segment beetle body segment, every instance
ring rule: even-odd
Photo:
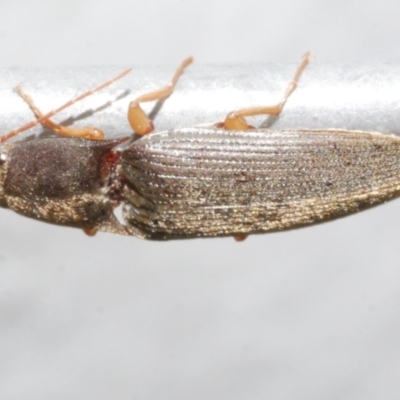
[[[45,138],[5,144],[1,146],[2,164],[0,168],[1,190],[1,205],[29,217],[57,224],[77,227],[89,230],[98,229],[119,233],[124,233],[124,228],[120,226],[113,214],[114,201],[112,193],[113,183],[117,178],[112,160],[109,156],[113,150],[122,140],[95,141],[75,138]]]
[[[124,217],[130,233],[144,238],[159,240],[251,234],[290,229],[305,226],[338,218],[384,202],[400,195],[400,137],[357,131],[320,130],[298,130],[276,131],[269,130],[231,131],[213,129],[191,128],[152,134],[137,140],[124,151],[121,158],[122,172],[127,182],[124,191]]]

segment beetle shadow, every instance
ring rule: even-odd
[[[72,117],[72,116],[65,119],[60,122],[57,122],[57,124],[67,127],[70,126],[79,121],[84,120],[96,114],[105,110],[117,102],[125,98],[131,94],[130,90],[127,89],[113,99],[106,102],[95,108],[87,110],[77,115]],[[43,130],[38,134],[32,134],[25,137],[25,139],[44,138],[50,137],[54,137],[55,133],[52,129],[42,124]]]
[[[152,122],[155,120],[159,112],[163,106],[168,97],[167,98],[161,99],[157,101],[152,109],[148,115]]]
[[[259,128],[262,129],[270,129],[276,122],[279,118],[279,114],[278,116],[273,115],[269,115],[260,125]]]

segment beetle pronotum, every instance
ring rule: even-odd
[[[54,223],[81,228],[90,234],[99,230],[159,240],[199,237],[233,236],[240,240],[250,234],[284,230],[310,225],[348,215],[399,196],[400,138],[377,133],[328,129],[313,130],[305,129],[271,130],[252,128],[243,118],[257,114],[279,114],[294,89],[309,60],[308,53],[303,58],[283,97],[276,105],[257,107],[230,112],[224,121],[208,127],[196,127],[153,133],[152,123],[139,108],[139,103],[168,97],[179,77],[192,59],[186,59],[178,69],[170,85],[165,88],[140,96],[130,104],[129,119],[134,130],[145,135],[129,144],[121,151],[118,145],[128,139],[104,140],[91,140],[79,138],[50,138],[10,143],[6,134],[1,150],[0,187],[0,204],[27,216]],[[66,134],[77,132],[60,126],[49,120],[55,112],[43,115],[28,96],[18,89],[38,118],[30,126],[41,122]],[[123,206],[124,224],[119,223],[112,212],[120,202]]]

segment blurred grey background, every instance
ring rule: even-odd
[[[239,245],[232,238],[159,243],[103,234],[90,238],[77,230],[46,225],[0,209],[0,400],[109,399],[398,399],[400,390],[400,206],[399,200],[343,220],[302,230],[251,237]],[[296,62],[306,50],[311,50],[319,61],[350,62],[400,61],[400,3],[395,1],[252,0],[246,1],[197,0],[109,1],[1,0],[0,5],[0,67],[26,67],[161,64],[175,65],[184,57],[193,53],[198,63]]]

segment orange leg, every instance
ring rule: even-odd
[[[275,105],[254,107],[242,109],[229,113],[223,123],[218,123],[217,126],[229,130],[246,130],[254,128],[247,124],[245,117],[260,115],[279,115],[288,99],[296,88],[301,75],[308,64],[309,64],[311,57],[311,53],[306,53],[303,57],[299,65],[296,70],[293,78],[289,84],[280,102]],[[234,239],[239,242],[244,241],[248,235],[240,235],[234,236]]]
[[[128,111],[128,120],[134,132],[139,135],[144,135],[150,133],[154,130],[154,126],[152,122],[140,106],[140,103],[144,102],[157,101],[165,99],[171,95],[177,82],[187,66],[193,62],[193,58],[189,57],[182,62],[175,72],[171,82],[167,85],[157,90],[142,95],[138,97],[130,103]]]
[[[90,127],[80,128],[65,127],[52,121],[50,118],[48,118],[44,120],[43,119],[42,124],[52,129],[58,134],[62,136],[73,137],[78,137],[96,140],[102,140],[105,136],[103,131],[97,128]],[[23,91],[21,85],[18,85],[15,90],[24,100],[29,106],[35,115],[38,119],[42,118],[44,115],[38,108],[31,97]]]
[[[275,105],[269,106],[261,106],[241,109],[236,111],[230,112],[223,123],[218,124],[216,125],[229,130],[245,130],[253,128],[246,123],[245,117],[260,115],[272,115],[276,116],[280,114],[285,104],[290,96],[296,88],[301,75],[308,64],[309,64],[311,57],[311,53],[306,53],[303,57],[299,65],[296,70],[293,78],[289,84],[280,102]]]
[[[88,236],[95,236],[97,232],[97,229],[93,228],[83,228],[83,232]]]
[[[241,242],[247,239],[248,235],[246,234],[241,234],[243,235],[238,235],[234,236],[234,238],[237,242]]]
[[[99,140],[104,138],[104,134],[100,129],[94,128],[69,128],[56,124],[49,119],[59,112],[79,101],[108,86],[120,79],[131,71],[131,69],[127,69],[115,77],[107,81],[93,89],[87,91],[57,108],[43,115],[43,114],[36,106],[31,98],[23,92],[20,86],[17,86],[16,90],[27,103],[38,118],[38,119],[27,124],[2,136],[0,142],[4,142],[13,137],[41,123],[48,126],[61,135],[80,137]]]

